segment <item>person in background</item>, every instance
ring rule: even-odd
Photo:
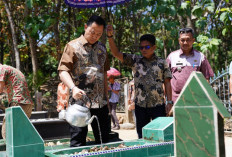
[[[111,110],[111,116],[113,124],[112,130],[119,130],[120,128],[119,121],[116,115],[116,108],[119,101],[120,84],[121,83],[116,82],[114,76],[110,75],[109,78],[109,84],[110,82],[108,89],[108,90],[110,93],[110,97],[109,102]]]
[[[99,121],[101,133],[99,131],[97,120],[95,118],[91,124],[96,144],[100,144],[101,142],[100,134],[102,138],[102,142],[104,143],[108,142],[108,137],[110,128],[109,125],[110,124],[109,117],[109,112],[107,104],[108,100],[108,91],[107,72],[110,68],[107,59],[107,54],[105,45],[99,41],[99,40],[103,33],[106,25],[104,19],[99,16],[94,15],[89,18],[88,22],[84,26],[85,31],[83,35],[76,39],[71,41],[65,46],[63,54],[58,67],[59,75],[61,80],[70,90],[70,95],[69,104],[73,99],[82,101],[87,96],[91,103],[90,108],[91,116],[96,115]],[[88,129],[88,127],[77,127],[70,124],[70,134],[71,132],[70,146],[73,147],[83,146],[86,145],[86,140]]]
[[[156,46],[156,39],[154,35],[148,34],[142,35],[140,38],[140,43],[139,48],[142,55],[123,53],[119,51],[114,41],[113,35],[114,33],[113,26],[108,24],[107,29],[107,35],[111,51],[114,57],[118,58],[124,65],[131,67],[134,74],[135,92],[135,106],[136,126],[138,137],[142,139],[142,128],[152,120],[150,119],[154,119],[158,117],[164,117],[171,109],[173,104],[171,100],[171,87],[170,80],[172,76],[166,60],[156,56],[155,52]],[[165,107],[163,84],[165,85],[165,91],[167,98],[167,104]]]
[[[210,76],[211,77],[214,75],[213,71],[207,59],[204,55],[204,54],[198,51],[193,49],[193,44],[195,40],[194,36],[194,32],[193,29],[189,28],[184,28],[179,30],[179,38],[178,40],[180,45],[180,49],[170,53],[166,60],[169,65],[171,69],[172,75],[171,83],[172,89],[172,99],[174,103],[178,97],[188,78],[193,71],[201,71],[209,83]]]
[[[9,107],[18,106],[20,106],[28,117],[29,118],[30,118],[32,110],[33,104],[25,77],[23,73],[17,69],[11,66],[5,65],[0,64],[0,93],[4,92],[5,93],[6,93],[8,97],[8,101]],[[4,116],[2,127],[2,136],[4,140],[6,137],[5,117]]]
[[[229,93],[230,100],[231,105],[232,103],[232,61],[231,61],[229,69],[230,80],[229,83],[230,95]]]

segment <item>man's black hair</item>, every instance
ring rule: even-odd
[[[94,22],[98,25],[103,25],[105,30],[106,25],[105,20],[101,17],[96,15],[92,15],[89,19],[87,23],[87,26],[91,26],[93,22],[94,24]]]
[[[156,39],[154,35],[150,34],[144,34],[146,35],[142,35],[140,38],[140,44],[142,41],[146,41],[150,42],[151,45],[155,45],[156,43]]]
[[[191,28],[183,28],[179,30],[179,37],[180,35],[180,34],[191,33],[194,38],[194,30]]]

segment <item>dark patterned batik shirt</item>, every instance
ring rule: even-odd
[[[135,92],[135,104],[141,107],[145,107],[149,108],[164,104],[164,93],[163,86],[164,80],[168,78],[172,78],[171,72],[167,63],[164,59],[158,57],[154,54],[151,59],[147,60],[147,59],[141,56],[133,54],[128,54],[124,53],[123,56],[123,64],[132,68],[133,73],[134,71]]]
[[[106,49],[103,43],[98,42],[92,46],[88,44],[87,40],[82,36],[76,39],[69,42],[66,46],[63,53],[58,69],[60,71],[66,71],[70,73],[75,84],[79,88],[85,91],[87,95],[90,99],[92,104],[91,108],[101,108],[107,104],[104,91],[104,72],[109,71],[109,66],[106,61],[107,57]]]

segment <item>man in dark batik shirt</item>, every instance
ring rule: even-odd
[[[156,48],[155,41],[155,36],[149,34],[143,35],[140,39],[140,48],[142,55],[128,54],[119,52],[115,44],[113,37],[114,31],[113,33],[113,28],[111,25],[107,27],[107,34],[109,41],[110,48],[114,57],[118,58],[122,63],[132,68],[134,73],[135,91],[135,106],[136,126],[139,139],[142,138],[142,128],[147,124],[153,119],[164,116],[171,110],[173,103],[171,100],[172,97],[171,92],[171,87],[170,80],[172,76],[166,60],[156,56],[154,52]],[[165,87],[165,91],[167,98],[167,105],[165,110],[163,83]]]

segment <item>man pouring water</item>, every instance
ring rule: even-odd
[[[97,116],[99,121],[102,138],[102,142],[104,143],[108,142],[109,127],[108,116],[109,111],[107,107],[107,77],[106,73],[109,68],[109,66],[106,61],[107,59],[107,55],[105,45],[98,41],[102,35],[106,25],[104,20],[100,16],[92,15],[88,21],[85,25],[85,31],[83,35],[76,39],[71,41],[66,45],[61,59],[59,65],[58,69],[60,78],[63,83],[70,89],[71,93],[71,97],[69,101],[73,100],[78,101],[83,99],[88,98],[90,103],[88,106],[90,109],[91,115]],[[88,126],[82,127],[77,127],[70,124],[70,131],[71,135],[70,146],[73,147],[82,146],[86,145],[86,138],[88,130]],[[100,144],[101,142],[97,120],[96,122],[95,118],[91,124],[93,131],[95,139],[96,144]]]

